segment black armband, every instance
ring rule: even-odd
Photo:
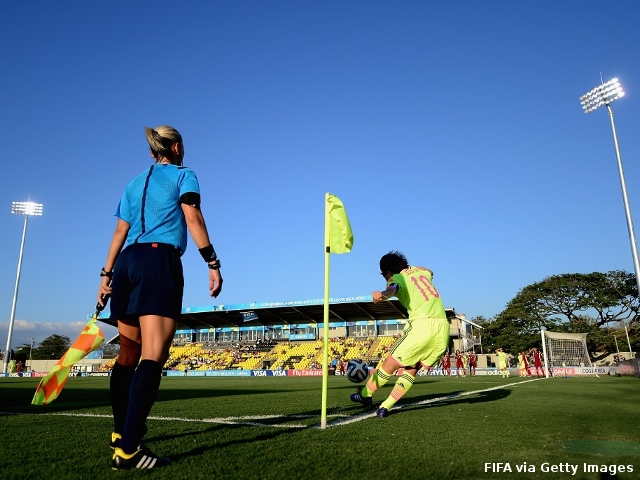
[[[199,249],[199,251],[202,257],[205,261],[206,263],[213,262],[217,260],[217,256],[213,246],[210,244],[207,246]]]
[[[190,205],[196,208],[200,208],[200,201],[201,203],[200,195],[199,193],[191,192],[187,192],[180,196],[180,202],[184,204]]]

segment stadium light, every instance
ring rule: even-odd
[[[6,373],[10,359],[12,333],[14,323],[20,277],[23,254],[28,220],[29,216],[41,216],[43,205],[32,202],[12,202],[12,206],[11,213],[21,215],[25,217],[21,244],[14,293],[8,331],[8,335],[3,364],[3,373]]]
[[[637,286],[639,296],[640,294],[640,266],[631,212],[628,199],[625,178],[618,143],[613,114],[610,103],[624,96],[624,92],[617,78],[616,78],[604,83],[579,98],[585,114],[592,112],[603,105],[606,106],[610,119],[614,143],[625,211],[631,247]]]

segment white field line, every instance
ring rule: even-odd
[[[470,391],[449,395],[407,404],[393,409],[393,410],[397,410],[408,407],[422,405],[432,404],[466,396],[507,388],[534,381],[541,380],[541,378],[535,378],[514,383],[506,384],[490,388],[480,390]],[[367,411],[367,412],[343,419],[339,419],[332,422],[327,423],[327,428],[355,423],[376,416],[376,412]],[[320,426],[315,426],[315,428],[320,428]]]
[[[317,415],[259,415],[257,416],[243,416],[204,418],[200,419],[195,418],[150,416],[148,420],[205,423],[211,423],[231,425],[297,429],[312,428],[320,428],[320,425],[309,425],[290,423],[279,423],[275,424],[261,423],[260,420],[281,419],[285,422],[289,419],[317,418]],[[403,405],[393,409],[398,410],[402,408],[414,406],[432,404],[462,397],[511,387],[534,381],[541,380],[541,378],[535,378],[514,383],[501,385],[490,388],[453,394]],[[339,418],[326,424],[327,428],[350,424],[376,416],[375,410],[364,413],[353,415],[337,414],[327,415],[327,417]],[[5,415],[39,415],[99,418],[106,418],[111,419],[113,415],[107,414],[75,413],[55,412],[34,414],[30,413],[0,412],[0,416]]]
[[[148,420],[189,422],[204,423],[211,423],[233,425],[266,427],[279,428],[309,428],[309,425],[290,423],[269,424],[259,422],[259,420],[277,419],[281,419],[286,422],[288,419],[317,418],[317,415],[263,415],[259,416],[239,416],[219,418],[206,418],[200,419],[177,417],[149,416]],[[77,413],[56,412],[35,414],[28,413],[0,412],[0,415],[36,415],[59,416],[78,417],[101,418],[107,418],[111,419],[113,415],[105,414]],[[330,415],[332,417],[343,416],[345,415]]]

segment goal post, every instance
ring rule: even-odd
[[[543,353],[546,370],[546,376],[548,377],[550,373],[556,374],[560,372],[562,376],[572,376],[577,374],[597,377],[589,356],[586,343],[587,333],[570,333],[552,332],[545,330],[541,330],[541,334],[543,343]]]

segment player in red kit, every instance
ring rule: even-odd
[[[455,354],[456,366],[456,376],[460,376],[462,372],[462,376],[466,376],[466,374],[464,366],[463,354],[458,350],[457,349]]]
[[[531,351],[534,361],[534,365],[536,372],[537,377],[544,376],[544,369],[542,363],[542,356],[540,352],[538,352],[536,348],[532,348]]]
[[[526,375],[528,377],[532,376],[531,375],[531,371],[530,367],[531,367],[529,354],[525,351],[523,353],[523,358]]]
[[[451,360],[448,350],[442,358],[442,365],[443,375],[451,376]]]
[[[476,372],[477,362],[477,358],[475,352],[471,351],[469,355],[470,375],[475,376]]]

